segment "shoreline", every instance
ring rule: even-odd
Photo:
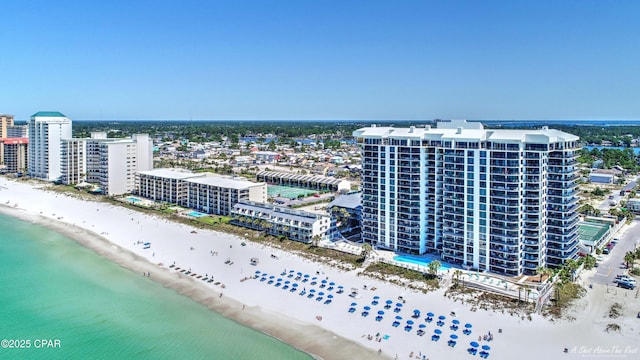
[[[338,269],[325,262],[315,262],[300,256],[234,235],[193,227],[112,204],[82,199],[48,190],[46,184],[11,181],[0,177],[0,213],[37,223],[60,233],[109,260],[138,274],[151,272],[151,279],[227,318],[274,338],[315,358],[330,359],[390,358],[407,359],[470,359],[467,349],[471,340],[490,346],[492,359],[537,359],[541,356],[550,357],[584,358],[586,352],[564,354],[562,349],[627,348],[637,349],[640,342],[640,328],[635,317],[638,303],[630,293],[619,291],[608,293],[604,286],[595,286],[571,307],[567,318],[552,320],[533,313],[531,317],[511,315],[498,307],[477,308],[468,301],[456,301],[446,296],[447,282],[438,290],[424,293],[391,283],[361,275],[361,269],[347,270]],[[285,272],[296,271],[343,285],[346,293],[336,295],[329,305],[253,278],[254,271],[276,276]],[[445,326],[439,327],[418,318],[413,330],[404,329],[404,322],[411,319],[413,308],[447,317]],[[458,319],[463,324],[473,324],[471,337],[449,329],[450,322]],[[616,301],[623,305],[623,318],[608,319],[608,309]],[[360,315],[364,306],[370,306],[374,314],[382,309],[386,312],[382,321],[374,321],[375,316]],[[406,301],[403,310],[397,312],[383,307],[385,301]],[[604,329],[611,321],[620,324],[620,332],[608,333]],[[433,342],[430,335],[438,329],[442,330],[443,340]],[[456,333],[459,337],[457,347],[447,346],[447,340]],[[166,265],[172,264],[192,272],[190,276]],[[392,326],[393,317],[402,315],[401,326]],[[424,326],[427,336],[416,336],[418,325]],[[357,310],[353,313],[347,312],[351,302],[357,302]],[[356,298],[348,297],[349,289],[359,289]],[[490,342],[480,338],[489,332],[495,335]],[[207,274],[215,278],[215,284],[203,280]],[[313,289],[312,283],[303,281],[300,286]],[[260,258],[257,265],[249,264],[252,258]],[[382,305],[371,304],[377,295]],[[587,272],[580,275],[585,279],[593,275]],[[316,291],[328,291],[316,285]]]
[[[228,296],[215,296],[214,290],[188,276],[170,271],[165,267],[152,263],[145,258],[117,245],[100,235],[83,228],[45,217],[27,213],[23,210],[1,204],[0,209],[1,214],[39,225],[63,235],[100,256],[134,273],[151,273],[150,280],[176,292],[180,295],[187,297],[226,318],[269,336],[306,354],[315,359],[322,360],[341,359],[345,357],[336,357],[334,352],[327,351],[338,347],[344,353],[350,354],[349,358],[367,358],[379,354],[317,326],[297,323],[265,312],[259,307],[245,307],[242,311],[242,303]]]

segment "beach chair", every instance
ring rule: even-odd
[[[333,301],[331,299],[327,299],[324,303],[326,305],[331,303]]]
[[[348,312],[350,313],[354,313],[356,309],[354,307],[350,307],[352,308],[349,308]]]
[[[293,287],[288,291],[293,292],[294,292],[298,289],[294,287]]]

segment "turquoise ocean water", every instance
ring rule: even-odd
[[[30,348],[6,348],[7,343],[3,341],[0,351],[0,359],[265,359],[311,359],[307,355],[275,339],[226,319],[189,299],[107,260],[63,236],[36,225],[0,215],[0,339],[23,340],[17,344],[25,346],[30,340]],[[39,339],[59,340],[60,347],[45,348]]]

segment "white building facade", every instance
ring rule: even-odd
[[[512,276],[535,273],[538,267],[556,267],[576,257],[579,243],[576,187],[577,171],[575,166],[578,136],[546,128],[539,130],[484,130],[481,123],[453,122],[439,124],[438,128],[407,128],[373,127],[356,130],[354,135],[362,148],[363,158],[362,190],[363,194],[363,239],[376,246],[404,253],[423,254],[428,252],[440,254],[444,261],[469,268]]]
[[[135,174],[140,171],[145,171],[153,169],[153,143],[147,134],[136,134],[129,138],[107,138],[104,132],[91,133],[91,138],[79,139],[66,139],[62,140],[63,156],[62,167],[63,171],[62,178],[63,183],[74,184],[85,182],[98,185],[104,194],[111,195],[119,195],[132,192],[136,186]]]
[[[232,224],[245,227],[256,230],[264,231],[273,236],[283,236],[289,239],[306,243],[310,243],[316,240],[321,240],[325,239],[330,227],[330,218],[319,214],[296,210],[285,207],[264,203],[258,203],[246,201],[241,201],[234,206],[232,212]]]
[[[28,125],[29,142],[28,149],[28,174],[33,177],[45,180],[54,181],[58,180],[61,175],[61,140],[72,136],[72,121],[60,112],[55,112],[41,111],[31,116]]]

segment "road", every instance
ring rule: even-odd
[[[624,228],[624,233],[618,236],[619,240],[608,255],[603,254],[604,260],[600,262],[596,272],[590,281],[600,284],[608,284],[612,286],[617,286],[613,281],[616,275],[625,272],[626,274],[626,270],[622,269],[621,265],[624,261],[624,257],[627,252],[633,250],[638,246],[640,246],[640,219],[634,219],[631,224]]]
[[[627,195],[627,190],[631,191],[635,187],[637,183],[640,179],[640,177],[635,177],[633,180],[622,188],[621,190],[625,194],[621,196],[619,191],[614,191],[611,195],[614,199],[607,199],[602,202],[597,208],[598,210],[603,211],[608,211],[611,207],[611,201],[616,201],[616,204],[619,204],[621,200],[624,200]]]

